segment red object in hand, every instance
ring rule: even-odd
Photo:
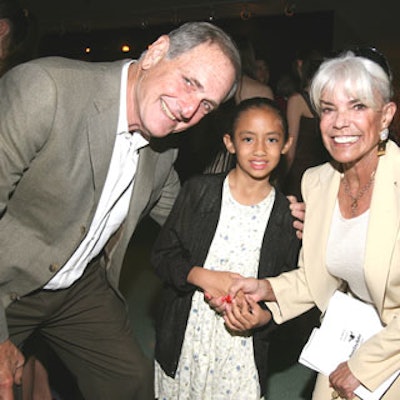
[[[223,297],[223,301],[229,304],[233,303],[232,302],[232,299],[230,295],[229,294]]]

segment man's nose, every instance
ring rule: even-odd
[[[199,108],[200,102],[195,95],[188,95],[180,104],[180,112],[181,120],[184,122],[189,122]]]

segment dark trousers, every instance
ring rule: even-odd
[[[80,390],[86,400],[141,400],[154,399],[152,362],[146,358],[135,339],[129,322],[125,304],[107,282],[104,268],[98,260],[90,264],[82,277],[69,288],[55,291],[40,290],[24,297],[10,305],[7,310],[7,318],[11,341],[20,347],[31,334],[38,331],[75,377]]]

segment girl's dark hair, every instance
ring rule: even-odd
[[[266,108],[274,112],[281,122],[284,133],[285,143],[288,139],[288,125],[286,117],[279,106],[275,101],[268,98],[260,97],[256,97],[254,98],[250,98],[242,101],[237,105],[232,114],[231,119],[230,127],[231,127],[229,134],[233,137],[233,133],[242,114],[248,110],[253,109]]]

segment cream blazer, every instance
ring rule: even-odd
[[[368,289],[385,328],[379,333],[363,344],[353,355],[349,361],[349,366],[354,375],[369,389],[373,390],[394,372],[400,369],[400,211],[400,150],[393,142],[389,142],[385,155],[380,157],[376,175],[370,211],[365,260],[365,277]],[[328,273],[325,262],[328,237],[334,208],[340,183],[340,174],[328,163],[311,169],[305,172],[302,182],[302,190],[307,209],[303,237],[303,247],[300,254],[298,269],[270,279],[277,301],[268,305],[276,322],[281,323],[299,315],[315,305],[324,313],[331,295],[344,283]]]

